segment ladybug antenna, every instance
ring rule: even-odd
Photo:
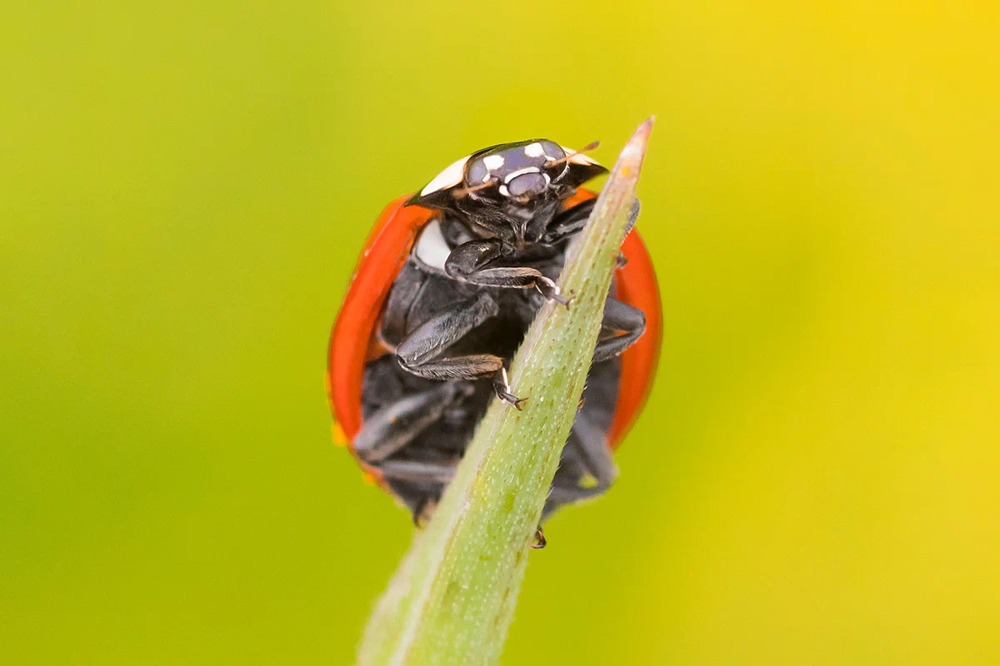
[[[572,152],[568,152],[563,158],[545,163],[548,168],[571,160],[576,155],[592,151],[596,149],[600,145],[600,141],[595,140],[582,148]]]
[[[491,178],[475,186],[474,186],[452,190],[452,196],[455,198],[461,198],[471,193],[492,187],[496,185],[499,179]]]

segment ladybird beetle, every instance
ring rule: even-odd
[[[538,139],[492,146],[454,162],[415,194],[401,197],[386,206],[366,242],[329,342],[327,385],[334,420],[334,440],[349,447],[367,476],[408,507],[416,523],[430,515],[453,474],[493,394],[522,410],[524,402],[508,384],[506,368],[542,303],[547,299],[568,305],[555,282],[562,267],[569,240],[583,228],[596,202],[596,194],[579,186],[607,170],[582,152],[569,150],[551,141]],[[599,495],[608,489],[617,472],[611,456],[639,414],[650,388],[659,353],[662,317],[656,279],[648,252],[631,223],[620,254],[586,388],[544,510],[545,518],[559,506]],[[639,214],[636,201],[631,222]]]

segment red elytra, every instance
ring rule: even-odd
[[[338,444],[347,446],[370,479],[385,487],[381,472],[358,458],[351,443],[362,426],[362,380],[366,363],[387,352],[378,342],[375,333],[392,284],[405,263],[421,230],[436,216],[438,212],[416,205],[405,206],[410,194],[395,200],[384,209],[367,239],[332,332],[328,352],[327,390],[334,419],[334,439]],[[656,278],[649,253],[637,231],[633,228],[622,243],[621,250],[628,262],[616,271],[616,298],[643,311],[646,317],[646,328],[641,337],[621,354],[622,368],[614,417],[608,433],[608,442],[613,450],[618,447],[637,418],[649,394],[657,365],[662,331],[662,314]],[[579,187],[576,193],[563,203],[564,210],[597,196],[593,191]]]

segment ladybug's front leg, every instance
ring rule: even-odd
[[[597,200],[589,199],[556,215],[546,229],[543,242],[547,244],[554,244],[580,231],[584,228],[592,213]],[[637,220],[640,210],[640,203],[636,198],[630,211],[625,233],[627,235]]]
[[[582,230],[585,226],[591,214],[597,199],[590,199],[562,212],[555,216],[546,229],[543,242],[547,244],[554,244]]]
[[[492,267],[488,265],[502,255],[503,243],[497,238],[469,241],[454,248],[445,262],[445,272],[453,278],[474,284],[489,287],[524,289],[537,289],[545,298],[556,301],[566,306],[570,301],[561,295],[555,282],[544,275],[536,269],[529,267]]]

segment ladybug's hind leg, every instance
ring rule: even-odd
[[[617,475],[617,468],[613,461],[610,449],[608,445],[606,432],[595,424],[586,411],[582,410],[575,417],[572,429],[571,445],[576,447],[581,464],[587,472],[587,476],[580,480],[579,487],[589,493],[598,494],[604,492],[613,482]]]
[[[424,495],[417,501],[412,510],[412,521],[415,527],[422,527],[432,516],[440,499],[440,495]]]
[[[420,527],[433,515],[444,489],[455,475],[458,459],[453,461],[403,460],[389,460],[377,465],[385,479],[391,482],[400,482],[424,488],[424,493],[416,498],[405,499],[411,510],[413,525]]]
[[[425,483],[438,485],[442,487],[448,484],[455,475],[457,459],[453,462],[436,462],[412,460],[389,460],[381,463],[377,466],[386,479],[414,483]]]
[[[576,416],[563,458],[562,466],[556,476],[543,515],[543,521],[558,507],[598,496],[607,491],[614,481],[618,473],[608,444],[606,432],[591,420],[585,411],[579,411]],[[567,464],[567,459],[572,459],[573,463]]]
[[[359,458],[370,464],[377,464],[407,445],[430,425],[437,421],[448,407],[473,392],[473,387],[465,382],[448,382],[429,390],[409,395],[385,405],[366,419],[361,430],[352,442]]]

